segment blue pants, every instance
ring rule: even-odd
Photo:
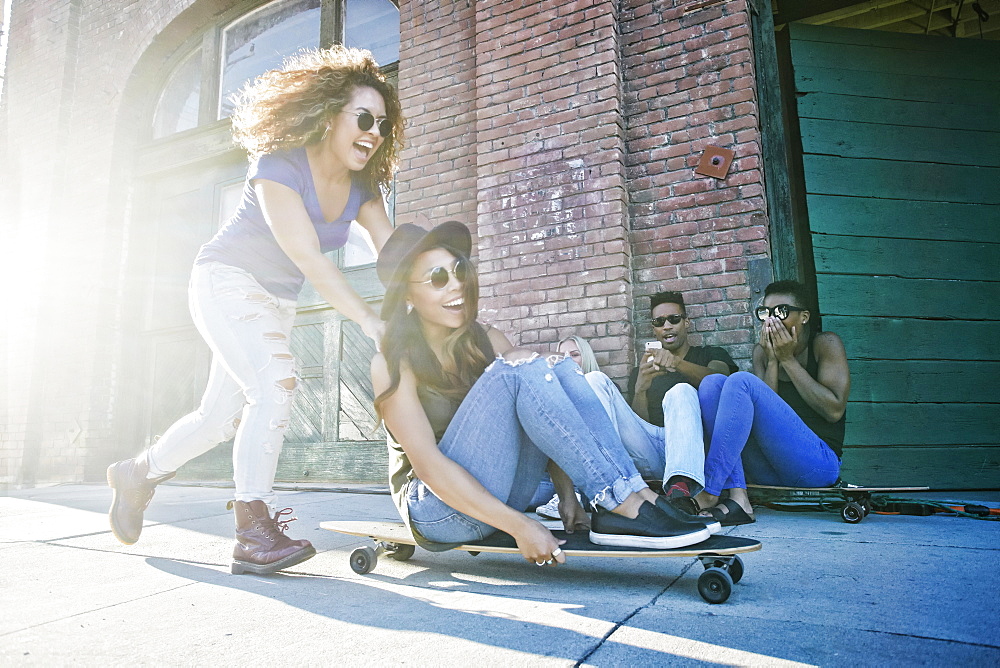
[[[550,457],[595,504],[611,510],[645,486],[604,409],[576,363],[566,357],[552,366],[543,358],[511,363],[499,359],[489,366],[464,399],[438,445],[444,455],[461,465],[491,493],[509,506],[521,511],[528,506]],[[418,478],[409,484],[407,501],[410,521],[427,540],[446,543],[479,540],[496,531],[494,527],[447,506]]]
[[[728,376],[714,374],[703,379],[698,389],[705,435],[711,444],[705,462],[705,492],[718,496],[723,489],[746,488],[746,478],[758,484],[804,487],[823,487],[834,483],[839,476],[840,462],[836,455],[766,383],[751,373],[738,372]]]

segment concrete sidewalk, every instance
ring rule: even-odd
[[[1000,592],[1000,523],[953,517],[870,516],[858,525],[844,524],[836,513],[789,513],[759,509],[758,523],[726,532],[762,540],[763,550],[743,555],[747,573],[725,605],[709,605],[698,596],[696,584],[701,567],[695,559],[576,558],[562,568],[536,568],[511,555],[418,552],[409,562],[382,559],[373,574],[358,577],[348,566],[349,551],[367,541],[320,530],[319,521],[334,519],[396,519],[390,498],[382,494],[311,492],[284,493],[280,500],[297,512],[289,535],[311,539],[320,553],[288,574],[267,577],[229,575],[233,520],[225,508],[230,489],[162,485],[156,492],[140,542],[130,547],[119,545],[109,531],[106,514],[111,495],[105,486],[75,485],[15,491],[0,497],[0,665],[377,665],[688,665],[699,664],[938,665],[993,666],[1000,664],[1000,632],[997,621]],[[1000,495],[955,495],[958,499],[1000,502]]]

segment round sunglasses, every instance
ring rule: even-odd
[[[785,320],[793,312],[800,312],[808,310],[803,308],[787,304],[779,304],[771,308],[762,305],[758,307],[755,312],[756,317],[763,322],[770,316],[774,316],[781,320]]]
[[[677,325],[684,320],[685,316],[677,314],[670,314],[672,315],[658,317],[651,320],[652,327],[662,327],[668,322],[673,325]]]
[[[446,287],[449,281],[449,276],[453,276],[460,283],[464,283],[468,274],[468,262],[463,259],[458,259],[452,269],[449,269],[441,266],[437,266],[431,269],[427,280],[419,281],[410,281],[410,283],[425,284],[430,284],[435,290],[440,290]]]
[[[358,112],[345,111],[344,113],[356,115],[358,128],[362,131],[369,131],[377,121],[378,133],[383,138],[388,137],[392,130],[392,124],[386,117],[378,120],[371,113],[366,111]]]

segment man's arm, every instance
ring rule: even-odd
[[[735,369],[735,364],[726,352],[721,349],[712,348],[709,353],[713,358],[704,366],[679,358],[668,351],[658,351],[664,353],[664,362],[669,370],[674,370],[682,374],[691,385],[698,388],[702,380],[708,375],[717,374],[730,375]]]
[[[804,400],[827,421],[832,423],[838,421],[845,412],[850,389],[850,374],[844,346],[839,336],[832,332],[822,332],[815,337],[813,344],[818,366],[817,378],[813,379],[794,358],[783,365],[789,377]]]
[[[661,374],[654,367],[651,355],[647,353],[642,356],[639,367],[633,373],[629,385],[631,401],[630,405],[637,416],[650,423],[647,393],[653,377]]]

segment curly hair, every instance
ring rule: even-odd
[[[322,139],[329,120],[343,109],[357,87],[371,87],[382,96],[392,131],[362,171],[361,179],[371,192],[388,192],[403,144],[404,121],[396,91],[387,81],[369,51],[337,45],[329,48],[304,50],[286,59],[281,68],[265,72],[235,94],[236,108],[231,118],[234,141],[248,152],[252,158],[281,149],[288,149],[315,144]]]

